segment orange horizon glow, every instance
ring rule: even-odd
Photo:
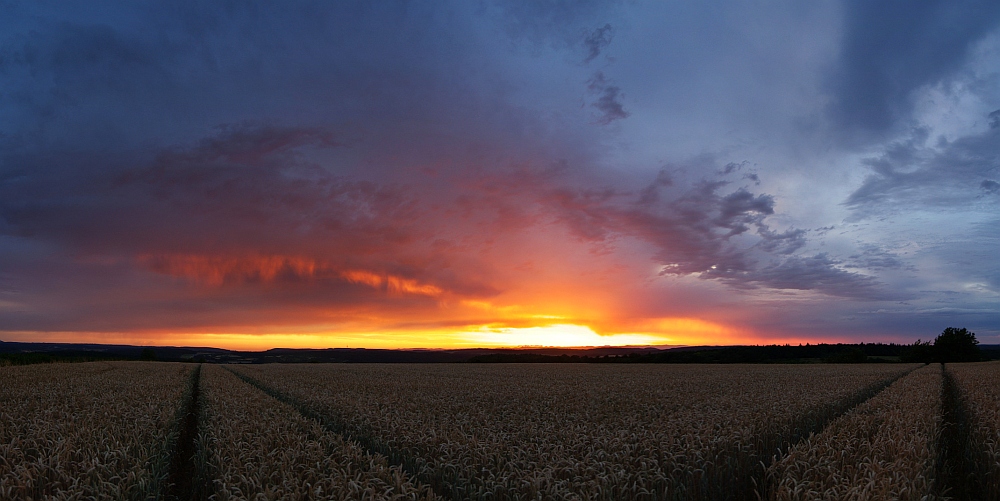
[[[219,348],[240,351],[263,351],[274,348],[322,349],[331,348],[401,349],[544,348],[647,347],[708,346],[733,346],[742,345],[827,343],[850,342],[843,339],[820,339],[779,336],[773,337],[761,336],[694,319],[660,319],[654,322],[664,326],[685,327],[687,331],[629,332],[599,333],[589,326],[570,323],[551,323],[525,327],[515,327],[495,325],[449,329],[420,330],[344,331],[334,333],[319,331],[242,333],[238,332],[74,332],[7,332],[2,340],[10,342],[35,342]]]
[[[227,295],[237,291],[280,292],[315,291],[315,284],[359,295],[365,302],[345,305],[262,303],[260,308],[244,309],[244,314],[175,328],[161,327],[156,319],[145,320],[145,328],[115,330],[9,331],[0,333],[0,339],[8,341],[207,347],[256,352],[273,348],[318,348],[437,349],[546,347],[575,348],[615,346],[713,346],[842,342],[843,338],[820,339],[774,332],[763,333],[741,326],[741,319],[709,320],[701,316],[649,316],[649,312],[635,311],[630,300],[647,293],[620,281],[619,275],[631,270],[623,265],[591,276],[580,276],[568,262],[574,253],[535,257],[526,265],[506,271],[498,280],[507,291],[478,295],[448,287],[445,283],[389,272],[374,266],[336,264],[332,261],[292,255],[141,254],[133,261],[150,274],[147,279],[166,281],[211,298],[213,294]],[[637,276],[649,271],[637,265],[630,272]],[[594,256],[586,254],[576,257],[589,261]]]

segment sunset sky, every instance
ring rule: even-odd
[[[997,1],[570,1],[202,2],[173,0],[158,2],[0,1],[0,341],[96,342],[260,349],[275,347],[412,347],[654,345],[885,341],[906,343],[932,338],[947,326],[968,327],[984,343],[1000,343],[1000,7]]]

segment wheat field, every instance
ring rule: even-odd
[[[0,499],[149,499],[166,479],[170,453],[177,433],[174,423],[192,367],[182,363],[100,362],[75,364],[46,364],[0,368]]]
[[[940,432],[941,371],[937,366],[927,366],[898,381],[881,393],[832,422],[822,433],[810,437],[798,444],[769,468],[768,477],[773,484],[770,499],[777,501],[801,499],[820,499],[854,501],[878,499],[918,500],[935,498],[934,473],[936,450],[935,439]]]
[[[96,362],[0,367],[0,499],[289,499],[676,500],[685,499],[852,500],[875,499],[923,500],[948,499],[967,491],[997,494],[1000,364],[656,365],[522,364],[302,364],[220,365],[149,362]],[[969,485],[956,486],[954,472],[966,472]],[[969,456],[967,461],[945,453],[950,448]],[[959,405],[961,412],[946,412],[949,405]]]

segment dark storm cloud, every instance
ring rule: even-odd
[[[774,200],[772,196],[764,194],[756,196],[745,189],[741,188],[736,191],[722,197],[719,213],[716,223],[719,227],[728,229],[727,237],[742,234],[748,230],[750,224],[762,224],[763,218],[774,213]]]
[[[475,29],[473,7],[424,5],[395,2],[379,4],[289,2],[280,6],[247,2],[230,6],[188,3],[166,6],[151,4],[141,8],[80,13],[72,10],[24,14],[0,36],[3,88],[0,94],[0,131],[40,147],[109,148],[143,148],[196,140],[216,125],[262,119],[285,125],[338,126],[350,128],[356,135],[400,149],[428,141],[419,135],[450,134],[455,130],[469,131],[466,136],[488,137],[497,128],[516,129],[529,119],[503,101],[507,86],[500,42]],[[494,61],[485,65],[482,53],[492,53]]]
[[[875,277],[846,269],[850,267],[857,269],[878,269],[887,267],[891,257],[883,253],[868,252],[865,259],[856,259],[849,263],[822,254],[804,255],[798,253],[807,243],[807,230],[791,228],[783,231],[772,230],[765,220],[774,213],[774,198],[766,194],[755,194],[742,187],[726,191],[731,183],[723,178],[738,169],[722,169],[717,178],[703,180],[691,186],[676,186],[663,171],[654,181],[634,194],[616,189],[584,190],[560,189],[541,195],[546,202],[555,206],[559,220],[564,223],[582,240],[604,244],[626,237],[636,238],[655,246],[654,260],[661,265],[661,275],[695,275],[706,280],[716,280],[740,289],[784,289],[812,291],[834,296],[865,299],[885,299],[899,296],[887,290]],[[737,241],[742,236],[749,236],[749,242]]]
[[[980,188],[984,191],[988,193],[995,194],[1000,193],[1000,185],[997,181],[991,180],[983,180],[980,184]]]
[[[713,269],[706,272],[704,278],[713,278],[740,287],[765,287],[774,289],[797,290],[810,290],[833,296],[858,299],[884,300],[898,298],[899,294],[887,290],[875,277],[842,269],[843,262],[822,253],[810,256],[792,256],[773,262],[756,266],[747,270],[725,269]]]
[[[907,119],[912,108],[911,93],[922,86],[938,83],[960,68],[971,46],[1000,24],[1000,3],[990,0],[934,0],[913,2],[905,0],[880,1],[850,0],[845,5],[845,29],[838,68],[831,75],[832,102],[829,108],[830,116],[845,137],[857,140],[873,134],[878,137]]]
[[[981,192],[990,190],[989,178],[1000,174],[1000,128],[992,127],[982,132],[950,141],[930,138],[926,128],[915,129],[908,138],[890,145],[878,156],[864,160],[871,172],[861,185],[848,197],[845,204],[854,210],[857,217],[884,211],[901,210],[907,207],[963,207],[974,203]]]
[[[218,235],[217,241],[239,246],[241,234],[272,225],[287,229],[334,225],[345,232],[358,231],[349,241],[363,245],[362,232],[371,236],[399,238],[399,231],[384,227],[386,220],[406,222],[407,202],[389,189],[330,176],[296,157],[305,148],[331,148],[337,145],[326,132],[308,129],[243,126],[230,126],[189,149],[169,149],[156,154],[147,166],[135,166],[113,156],[65,154],[21,165],[25,173],[0,183],[0,212],[18,234],[57,241],[88,251],[122,248],[140,251],[155,249],[178,249],[202,241],[207,233]],[[387,230],[384,234],[365,227],[374,224]],[[28,162],[23,157],[8,161]],[[369,245],[381,245],[389,242],[373,242]]]

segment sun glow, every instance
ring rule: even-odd
[[[523,347],[553,347],[572,348],[614,346],[685,346],[712,345],[800,344],[819,341],[774,333],[767,335],[692,318],[660,318],[614,325],[607,322],[592,323],[580,320],[563,319],[556,315],[525,314],[504,322],[447,327],[406,328],[371,324],[318,324],[299,326],[291,330],[279,326],[227,331],[167,331],[155,330],[132,332],[38,332],[34,331],[6,332],[4,341],[103,343],[160,346],[202,346],[236,350],[259,351],[275,348],[449,349]],[[839,342],[841,339],[825,339],[818,342]]]
[[[556,324],[552,325],[522,328],[504,327],[500,328],[485,326],[477,331],[466,333],[470,341],[481,346],[535,346],[558,347],[573,347],[639,345],[649,345],[662,344],[665,339],[653,335],[625,333],[621,334],[601,335],[586,326],[570,324]]]
[[[115,332],[8,333],[6,340],[65,341],[152,345],[203,346],[252,351],[283,348],[458,349],[466,348],[652,346],[760,344],[773,339],[776,334],[764,335],[740,328],[695,317],[620,317],[608,303],[579,306],[572,301],[579,296],[556,291],[537,302],[534,297],[463,298],[429,283],[386,273],[377,273],[361,268],[335,268],[316,262],[277,259],[208,260],[200,258],[169,256],[153,262],[161,273],[193,280],[206,286],[208,291],[223,291],[239,285],[267,290],[268,283],[287,279],[286,287],[299,284],[292,275],[302,280],[318,276],[380,290],[388,298],[420,296],[433,299],[436,305],[433,316],[408,311],[389,315],[377,308],[359,308],[352,310],[326,310],[324,306],[302,308],[294,315],[288,314],[250,318],[238,325],[218,325],[213,328],[183,327],[175,329],[149,328]]]

